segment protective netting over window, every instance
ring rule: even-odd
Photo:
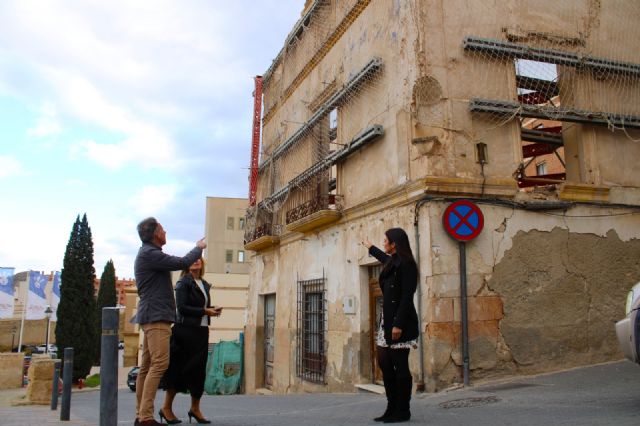
[[[340,209],[340,195],[336,190],[336,164],[360,143],[371,140],[384,131],[376,124],[395,122],[387,115],[410,95],[410,105],[401,105],[412,113],[412,144],[424,155],[430,155],[431,141],[437,138],[444,144],[474,143],[478,161],[484,169],[489,151],[503,150],[495,157],[507,165],[499,173],[512,173],[520,188],[563,182],[567,177],[564,146],[580,147],[584,124],[613,131],[625,138],[640,139],[640,24],[640,5],[637,1],[591,0],[507,0],[496,2],[469,0],[385,2],[381,0],[318,0],[308,3],[304,15],[288,37],[283,48],[264,78],[265,96],[261,158],[258,182],[258,205],[248,212],[247,241],[263,235],[280,235],[281,228],[320,209]],[[401,35],[409,50],[395,51],[362,42],[369,30]],[[428,163],[429,174],[474,177],[476,172],[472,168],[449,170],[459,165],[452,155]],[[390,75],[374,53],[381,51],[386,61],[404,61],[408,69],[400,75]],[[384,13],[362,13],[367,7],[399,16],[389,18],[389,25],[366,21],[373,16],[380,17]],[[522,145],[521,160],[512,157],[509,142]]]
[[[467,57],[473,60],[474,71],[472,79],[467,80],[472,110],[493,115],[496,126],[518,114],[571,122],[586,122],[607,125],[614,128],[637,127],[640,107],[640,65],[637,43],[640,33],[637,23],[640,5],[637,1],[551,1],[521,0],[507,3],[513,9],[508,12],[479,14],[473,9],[470,14],[461,13],[470,30],[478,29],[478,33],[468,33],[461,42]],[[504,81],[515,76],[515,82]]]
[[[556,0],[509,0],[490,2],[452,0],[435,9],[435,3],[427,0],[422,9],[416,1],[416,14],[422,14],[423,33],[420,47],[425,54],[425,75],[415,82],[412,105],[416,121],[427,128],[453,128],[475,143],[495,149],[495,141],[521,135],[522,162],[514,175],[520,187],[558,183],[565,179],[564,147],[571,136],[574,146],[580,145],[581,125],[587,125],[607,129],[629,139],[640,140],[640,52],[638,48],[640,4],[636,1]],[[430,64],[446,66],[447,78],[429,68]],[[471,122],[464,116],[464,112],[471,112]]]
[[[280,235],[283,226],[319,210],[330,209],[338,210],[342,208],[336,188],[336,165],[357,148],[381,135],[383,130],[374,121],[386,110],[382,60],[373,56],[352,65],[341,64],[323,67],[316,66],[331,50],[369,1],[355,1],[334,2],[327,0],[316,1],[289,36],[277,60],[278,66],[265,76],[265,102],[263,122],[263,140],[258,179],[258,205],[248,212],[247,242],[265,235]],[[300,85],[306,77],[312,82],[300,90]],[[359,96],[365,91],[366,97]]]

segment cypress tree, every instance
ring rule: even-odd
[[[60,351],[67,347],[74,347],[74,357],[73,378],[74,382],[86,377],[90,371],[95,355],[95,311],[94,288],[95,270],[93,264],[93,246],[91,230],[85,213],[82,218],[77,217],[72,229],[65,253],[61,275],[60,300],[57,313],[56,336],[56,341]]]
[[[101,344],[102,324],[102,307],[116,307],[116,278],[114,265],[112,260],[109,260],[106,264],[100,279],[100,283],[96,305],[96,342],[95,365],[100,365]]]

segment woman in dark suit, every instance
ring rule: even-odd
[[[184,270],[175,288],[177,309],[176,320],[172,330],[171,343],[170,364],[163,378],[163,386],[166,390],[165,399],[163,407],[159,412],[160,420],[165,420],[170,424],[182,423],[176,417],[172,409],[172,404],[177,392],[189,392],[191,396],[191,407],[188,412],[189,422],[194,418],[199,423],[212,423],[204,417],[200,409],[200,399],[203,393],[208,353],[208,344],[210,316],[220,316],[221,308],[211,306],[210,290],[211,285],[202,279],[204,272],[204,259],[198,259],[188,270]]]
[[[417,266],[411,250],[407,234],[402,228],[393,228],[385,231],[384,252],[365,239],[362,243],[368,249],[370,254],[380,261],[384,266],[380,274],[379,283],[383,296],[382,318],[378,332],[377,347],[378,363],[382,371],[385,390],[387,398],[387,407],[383,415],[373,420],[388,423],[404,422],[410,420],[410,402],[412,390],[412,377],[409,369],[408,360],[410,348],[416,348],[419,334],[418,316],[413,301],[418,279]]]

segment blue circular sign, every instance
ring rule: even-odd
[[[459,200],[448,206],[443,216],[443,224],[447,233],[455,239],[461,241],[468,241],[473,239],[479,235],[483,228],[484,220],[482,212],[477,205],[467,200]]]

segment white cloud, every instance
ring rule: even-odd
[[[37,221],[18,213],[0,221],[0,235],[3,241],[12,242],[8,244],[0,244],[0,257],[4,266],[15,267],[17,272],[31,269],[46,271],[60,270],[64,254],[64,245],[60,245],[59,242],[68,239],[68,230],[60,228],[51,227],[49,221]],[[33,241],[39,241],[35,245]],[[46,234],[46,238],[41,237]]]
[[[179,160],[174,157],[173,143],[162,131],[151,126],[137,125],[132,131],[127,138],[117,143],[98,143],[92,140],[84,140],[72,145],[70,150],[73,158],[79,153],[108,168],[114,170],[120,168],[128,163],[135,163],[138,167],[149,168],[159,168],[165,170],[172,170],[179,164]]]
[[[50,77],[69,110],[76,116],[87,122],[93,123],[112,132],[126,135],[121,141],[116,143],[101,143],[91,140],[81,141],[71,148],[74,153],[79,152],[101,165],[111,169],[117,169],[129,163],[135,163],[144,167],[170,169],[176,166],[174,142],[160,126],[146,120],[137,117],[124,107],[110,101],[106,97],[102,92],[86,79],[68,72],[56,70],[48,72]]]
[[[195,247],[196,240],[191,241],[171,238],[171,228],[167,232],[167,244],[163,247],[163,251],[166,253],[177,256],[183,256]]]
[[[173,184],[167,184],[165,185],[151,185],[145,186],[137,193],[129,199],[129,204],[136,213],[141,216],[153,216],[165,210],[168,206],[174,202],[178,193],[179,188]]]
[[[13,176],[18,176],[26,173],[21,163],[15,158],[11,156],[4,156],[0,155],[0,179],[3,178]]]
[[[42,249],[18,244],[9,253],[0,246],[0,259],[34,269],[49,269],[47,256],[55,258],[50,263],[59,266],[74,214],[87,211],[95,236],[96,272],[99,276],[106,260],[113,258],[119,275],[130,276],[139,241],[134,227],[140,218],[150,215],[162,217],[169,234],[168,252],[179,255],[191,248],[199,235],[204,210],[197,206],[208,195],[245,196],[251,125],[253,76],[264,72],[278,53],[305,0],[238,0],[230,2],[155,0],[151,2],[123,0],[70,2],[65,0],[5,0],[0,2],[0,93],[11,108],[14,101],[16,114],[36,111],[36,115],[12,131],[37,138],[38,149],[27,163],[26,144],[1,142],[0,177],[35,174],[63,179],[53,193],[78,192],[84,196],[51,201],[47,211],[47,227],[64,230],[59,234],[29,234],[29,222],[40,223],[38,214],[19,222],[0,212],[0,229],[11,225],[9,240],[32,241],[42,235],[57,242]],[[38,197],[42,190],[42,179],[22,179],[18,204]],[[92,167],[81,164],[80,159],[89,159]]]
[[[58,134],[61,132],[61,126],[58,121],[57,117],[57,113],[52,103],[44,103],[40,109],[40,116],[37,120],[35,126],[27,130],[27,135],[41,138]]]

